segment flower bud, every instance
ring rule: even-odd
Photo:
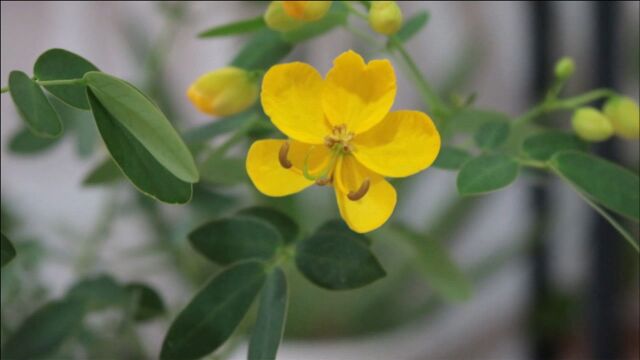
[[[370,10],[369,11],[369,23],[372,29],[380,34],[389,35],[393,35],[401,28],[403,19],[401,10],[395,1],[372,1]]]
[[[568,78],[574,73],[575,69],[575,64],[572,58],[568,57],[563,57],[556,63],[555,68],[555,75],[557,78],[564,79]]]
[[[575,111],[572,120],[572,125],[574,130],[579,137],[587,141],[594,142],[604,141],[613,135],[613,127],[609,119],[596,109],[591,107],[583,107]]]
[[[240,112],[248,108],[257,100],[259,93],[258,82],[255,75],[245,70],[234,67],[226,67],[207,73],[199,77],[189,88],[187,92],[187,96],[198,110],[211,115],[222,116],[232,115]]]
[[[612,124],[616,134],[621,137],[629,139],[640,139],[640,113],[638,104],[628,97],[613,97],[605,103],[603,110],[604,114],[608,117]]]
[[[267,26],[269,28],[276,31],[284,32],[293,30],[303,25],[304,22],[296,19],[287,14],[283,5],[284,1],[272,1],[269,5],[264,15],[264,19]]]
[[[332,1],[283,1],[283,5],[284,9],[289,16],[295,19],[305,21],[317,21],[324,17],[330,8]]]

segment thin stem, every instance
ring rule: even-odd
[[[360,11],[353,7],[350,1],[345,1],[344,3],[346,6],[349,12],[350,12],[356,16],[368,22],[368,15],[364,13],[360,12]]]
[[[8,86],[4,86],[6,87],[3,87],[0,89],[0,93],[4,93],[9,91],[9,87]]]
[[[516,161],[521,165],[534,168],[541,169],[546,169],[549,167],[548,164],[542,161],[535,160],[531,159],[519,158],[515,158]]]
[[[86,84],[86,80],[84,78],[80,78],[78,79],[73,79],[51,80],[45,80],[47,81],[40,80],[36,80],[36,83],[43,86],[61,86],[78,85],[82,85]]]

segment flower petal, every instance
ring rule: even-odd
[[[357,162],[354,157],[347,155],[340,160],[336,169],[335,184],[336,197],[341,216],[352,230],[361,233],[373,231],[385,223],[392,214],[396,204],[397,198],[395,189],[381,176],[372,172]],[[348,198],[348,192],[357,191],[366,179],[370,182],[369,189],[361,199],[355,201]]]
[[[253,183],[259,191],[268,196],[284,196],[298,192],[313,184],[313,181],[308,180],[302,174],[303,165],[308,153],[309,168],[313,171],[322,168],[329,159],[328,150],[323,146],[316,147],[311,145],[289,140],[260,140],[253,143],[248,152],[246,163],[247,172]],[[280,164],[280,150],[286,142],[290,143],[287,159],[294,165],[287,169]]]
[[[330,128],[324,117],[321,101],[321,97],[324,81],[319,73],[310,65],[298,62],[276,65],[268,70],[264,77],[262,85],[261,101],[265,112],[270,118],[272,122],[278,129],[289,137],[302,142],[313,144],[322,144],[326,135],[330,133]]]
[[[355,150],[354,155],[361,163],[371,170],[382,175],[392,177],[405,177],[416,173],[430,166],[436,158],[439,152],[441,143],[439,134],[432,120],[424,113],[416,111],[397,111],[390,113],[378,124],[367,132],[358,135],[352,140]]]
[[[387,60],[374,60],[365,65],[364,61],[361,56],[350,50],[335,58],[333,69],[328,72],[322,98],[322,104],[329,122],[333,125],[346,124],[349,131],[356,133],[364,132],[382,120],[392,107],[396,92],[396,80],[392,64]]]

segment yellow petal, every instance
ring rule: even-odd
[[[345,155],[339,162],[336,168],[335,181],[335,188],[337,201],[341,216],[353,231],[363,233],[373,231],[385,223],[393,212],[397,200],[396,191],[383,177],[370,171],[360,164],[351,155]],[[367,178],[370,183],[367,193],[361,199],[354,201],[347,196],[350,191],[357,191]]]
[[[357,134],[366,131],[382,120],[392,107],[396,92],[396,80],[392,64],[387,60],[374,60],[366,64],[360,55],[350,50],[335,58],[333,69],[328,72],[322,98],[322,104],[329,122],[333,125],[347,124],[348,130]]]
[[[432,164],[439,152],[441,143],[439,134],[432,121],[425,113],[414,111],[396,111],[388,114],[383,121],[368,131],[358,135],[354,138],[353,143],[355,149],[354,156],[366,167],[382,175],[392,177],[405,177],[423,170]]]
[[[291,63],[276,65],[269,69],[263,79],[261,99],[264,110],[276,127],[289,137],[305,143],[316,144],[322,144],[326,135],[331,131],[325,119],[321,103],[321,97],[324,81],[319,73],[310,65],[298,62]]]

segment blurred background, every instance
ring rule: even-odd
[[[385,279],[361,290],[335,293],[319,289],[292,274],[288,325],[278,359],[395,359],[638,359],[639,346],[638,256],[562,182],[541,176],[523,176],[507,189],[481,198],[461,199],[456,195],[455,173],[432,168],[403,183],[394,219],[431,234],[444,244],[473,283],[473,298],[453,304],[436,297],[407,260],[409,250],[382,231],[372,234],[378,256],[389,274]],[[127,182],[104,187],[82,187],[83,179],[106,155],[91,121],[84,121],[82,112],[70,113],[65,140],[35,155],[11,151],[9,144],[22,125],[8,94],[1,95],[2,230],[10,230],[20,256],[2,272],[2,337],[47,300],[61,297],[79,278],[106,273],[123,282],[139,281],[151,284],[162,296],[170,312],[166,317],[136,327],[131,335],[118,332],[112,314],[102,314],[86,324],[88,336],[79,336],[51,358],[156,358],[170,321],[215,269],[189,248],[184,236],[198,224],[250,204],[267,201],[294,215],[307,232],[336,214],[333,195],[324,188],[276,201],[262,198],[247,184],[226,187],[223,182],[203,185],[198,201],[187,207],[160,205],[140,197]],[[423,71],[444,95],[477,93],[476,106],[517,116],[541,99],[555,60],[566,55],[574,58],[578,68],[565,93],[574,94],[605,85],[638,100],[640,59],[640,2],[400,2],[406,17],[424,8],[432,14],[428,26],[406,45]],[[227,65],[247,38],[196,39],[196,34],[208,27],[262,14],[267,2],[1,2],[1,78],[4,86],[12,69],[31,73],[35,58],[48,48],[61,47],[82,55],[107,72],[129,80],[149,93],[181,131],[215,120],[198,113],[185,98],[187,86],[202,73]],[[306,61],[325,73],[336,55],[352,47],[368,58],[382,56],[341,28],[299,46],[287,59]],[[597,151],[638,171],[638,143],[617,141],[603,144]],[[398,70],[398,95],[394,109],[423,107],[410,79]],[[227,349],[232,359],[245,359],[246,347],[241,343]],[[551,121],[567,125],[570,114],[564,112]],[[129,350],[134,336],[138,350]],[[235,149],[241,158],[246,148]],[[367,26],[354,18],[354,25]]]

